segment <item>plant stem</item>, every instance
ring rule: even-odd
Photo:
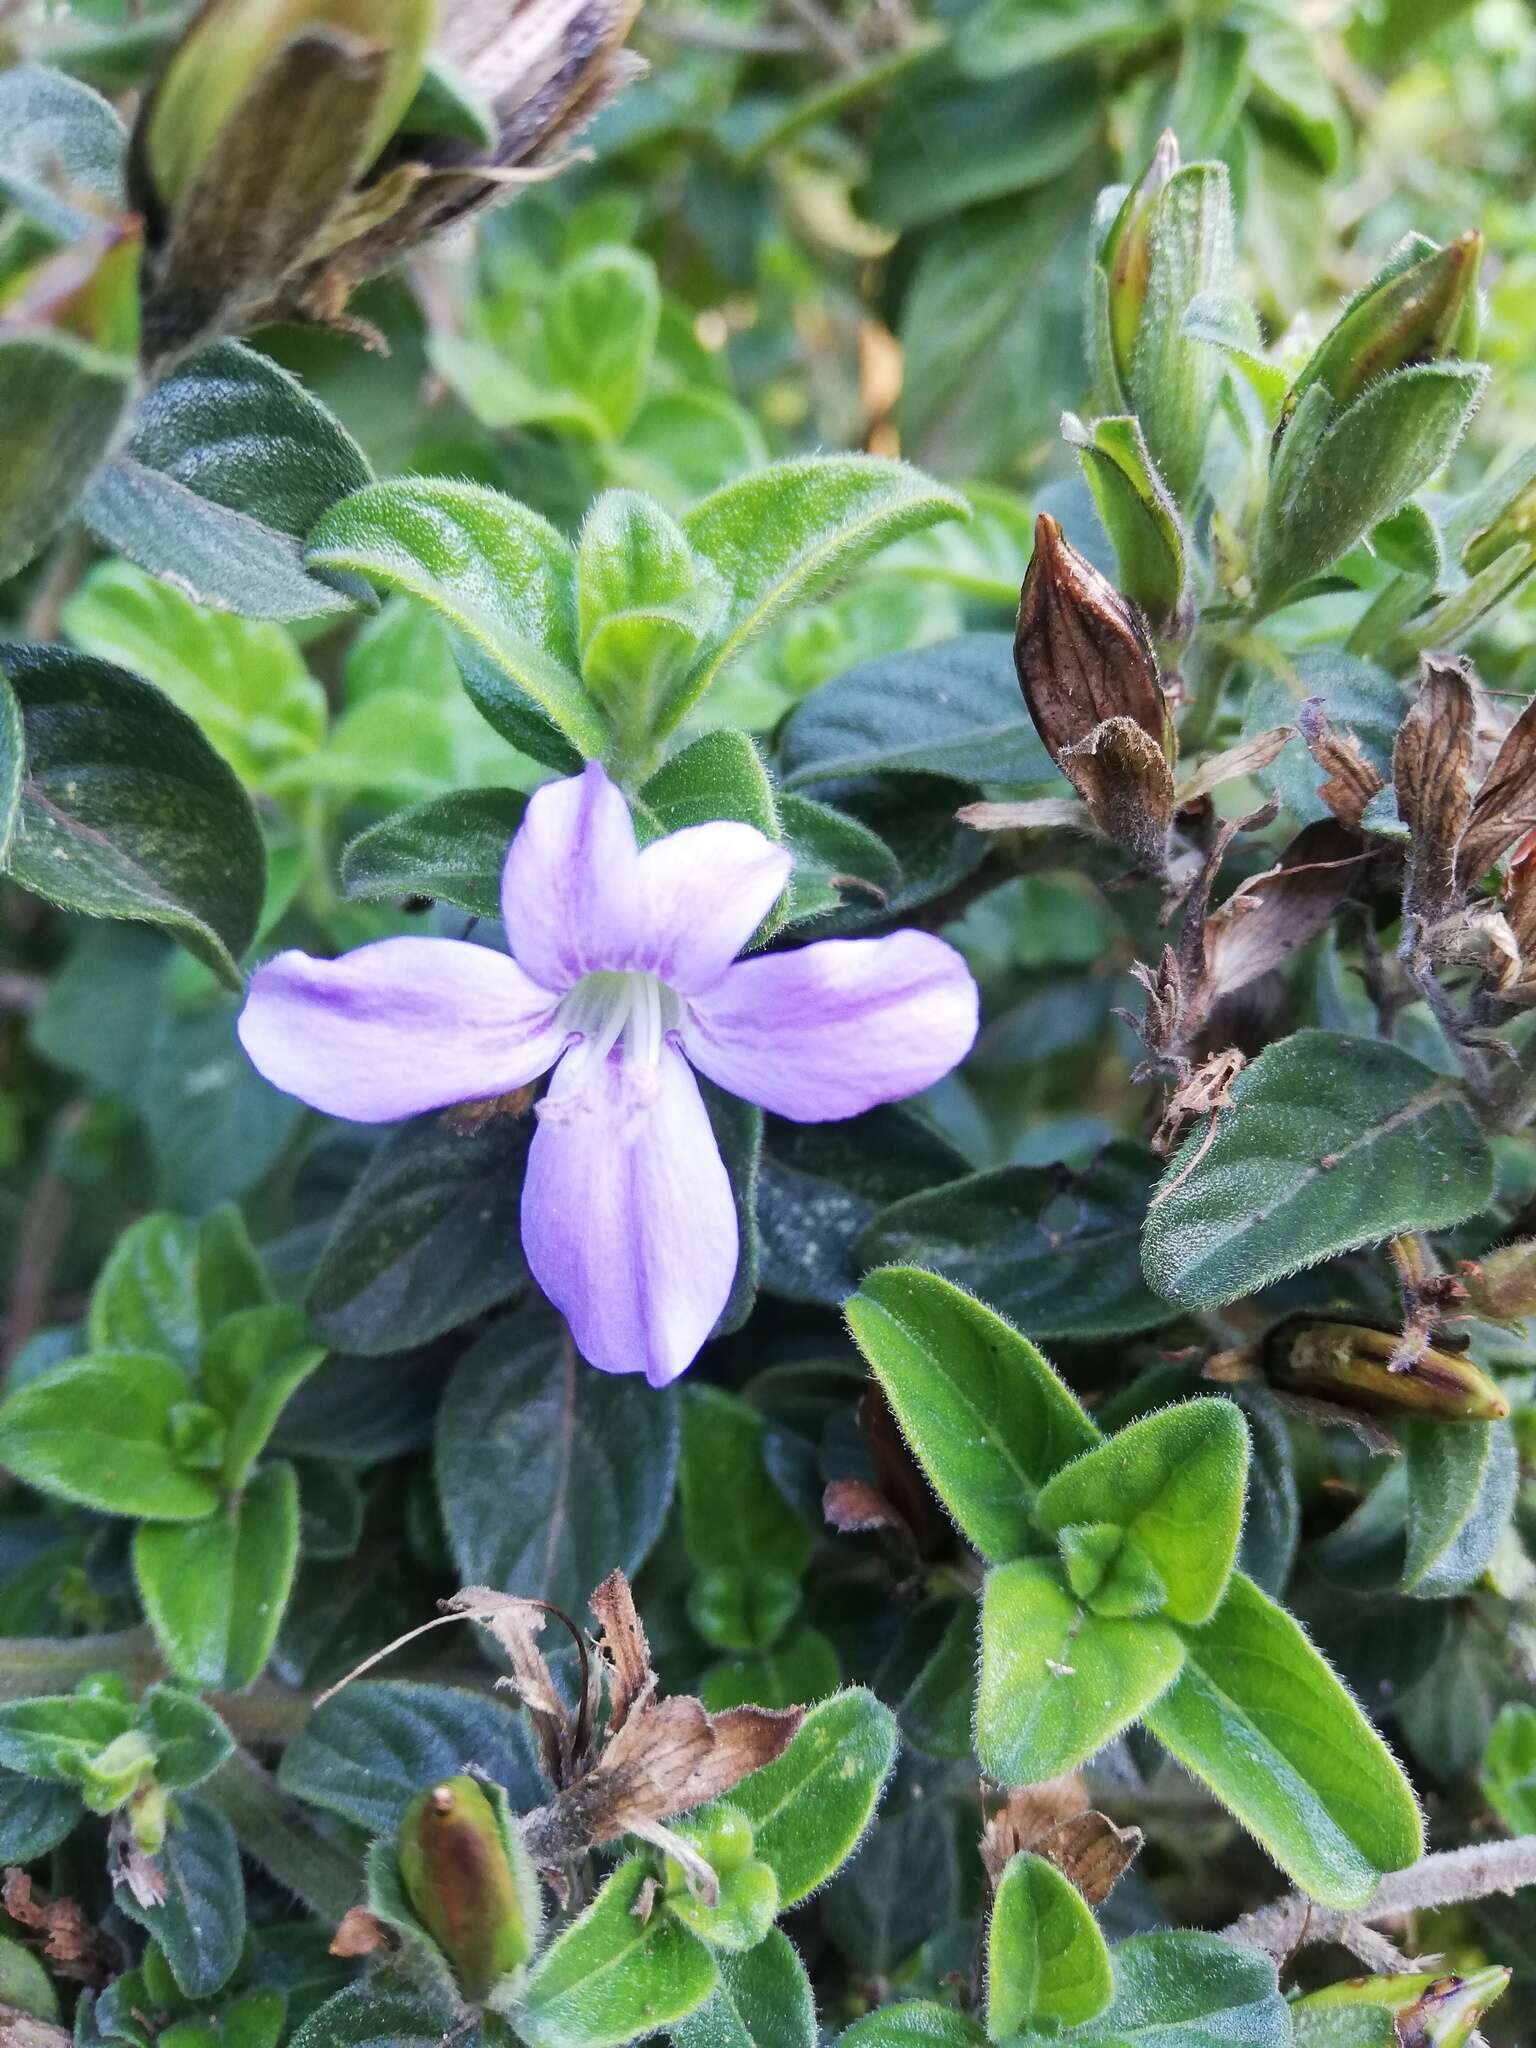
[[[137,1691],[167,1676],[166,1668],[147,1626],[66,1638],[0,1638],[0,1702],[70,1691],[84,1678],[100,1671],[114,1671]],[[239,1692],[209,1695],[209,1700],[240,1742],[280,1745],[298,1734],[311,1714],[310,1696],[265,1679]]]
[[[338,1923],[363,1889],[360,1860],[320,1831],[300,1803],[283,1791],[274,1777],[245,1750],[238,1750],[198,1791],[230,1821],[244,1850],[275,1879],[290,1890],[322,1921]]]

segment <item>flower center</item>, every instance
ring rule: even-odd
[[[680,1030],[684,1017],[681,997],[654,973],[643,971],[600,971],[587,974],[564,997],[555,1016],[570,1036],[565,1064],[577,1063],[595,1080],[616,1046],[622,1049],[623,1094],[633,1111],[643,1111],[655,1098],[659,1085],[660,1055],[668,1036]],[[566,1117],[592,1106],[593,1087],[589,1085],[566,1092],[557,1103],[547,1100],[540,1105],[540,1113]]]

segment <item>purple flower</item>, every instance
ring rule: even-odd
[[[638,851],[628,805],[597,762],[582,773],[533,794],[502,871],[502,906],[510,957],[471,943],[424,937],[388,938],[329,961],[289,950],[257,970],[237,1028],[248,1055],[266,1079],[325,1113],[379,1123],[516,1090],[554,1067],[530,1150],[521,1207],[523,1246],[537,1283],[567,1319],[580,1352],[597,1368],[666,1385],[688,1367],[724,1309],[736,1270],[739,1240],[732,1191],[691,1066],[733,1094],[793,1121],[843,1119],[926,1088],[963,1059],[977,1031],[977,990],[959,954],[933,935],[910,931],[736,959],[787,884],[792,857],[748,825],[719,821],[679,831]]]

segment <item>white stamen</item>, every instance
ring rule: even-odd
[[[650,971],[590,972],[565,997],[557,1016],[571,1036],[565,1062],[600,1075],[614,1048],[622,1043],[622,1093],[625,1111],[616,1135],[622,1140],[632,1133],[644,1111],[655,1101],[660,1089],[660,1059],[664,1043],[682,1025],[682,1000]],[[562,1121],[596,1107],[591,1081],[552,1100],[547,1098],[537,1106],[540,1114]]]

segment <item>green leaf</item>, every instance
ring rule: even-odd
[[[27,2017],[42,2022],[51,2033],[60,2017],[57,1994],[47,1971],[38,1957],[8,1936],[0,1935],[0,2010],[6,2011],[8,2027],[23,2041],[41,2030],[26,2026]]]
[[[197,1267],[198,1304],[202,1323],[206,1329],[214,1329],[227,1315],[268,1303],[271,1292],[262,1262],[239,1210],[229,1203],[205,1216],[198,1234]]]
[[[637,1857],[624,1863],[607,1879],[590,1907],[540,1957],[530,1974],[517,2014],[517,2030],[531,2048],[611,2048],[671,2025],[704,2004],[716,1986],[717,1968],[712,1952],[666,1913],[641,1921],[634,1908],[647,1878],[645,1863]]]
[[[845,1309],[852,1333],[879,1380],[906,1438],[932,1485],[967,1538],[989,1559],[1008,1558],[1034,1546],[1032,1512],[1038,1491],[1059,1467],[1100,1441],[1092,1422],[1040,1353],[999,1316],[949,1282],[914,1268],[889,1268],[870,1275]]]
[[[754,1854],[772,1867],[778,1880],[781,1912],[794,1906],[827,1881],[853,1853],[870,1822],[895,1760],[897,1733],[895,1717],[870,1691],[854,1687],[812,1707],[787,1749],[775,1762],[753,1773],[732,1789],[731,1800],[754,1824]]]
[[[42,1696],[0,1703],[0,1767],[48,1782],[77,1785],[86,1782],[96,1756],[129,1733],[134,1724],[134,1711],[125,1701],[75,1694]]]
[[[1511,1701],[1503,1707],[1491,1733],[1483,1760],[1480,1784],[1484,1795],[1512,1834],[1536,1832],[1536,1708],[1524,1701]]]
[[[1077,1767],[1144,1712],[1174,1681],[1185,1654],[1178,1633],[1162,1620],[1107,1618],[1087,1611],[1063,1584],[1056,1564],[1032,1557],[998,1566],[987,1576],[981,1626],[981,1670],[976,1720],[977,1753],[987,1773],[1005,1785],[1035,1784]]]
[[[69,909],[165,926],[232,988],[243,985],[237,961],[255,935],[264,896],[265,856],[257,821],[238,781],[191,721],[149,685],[120,669],[56,647],[13,647],[3,650],[3,667],[22,710],[26,763],[20,811],[6,861],[7,873],[24,887]]]
[[[506,789],[459,790],[400,811],[363,831],[344,848],[339,868],[344,892],[351,899],[378,900],[421,895],[493,920],[501,916],[500,881],[510,843],[520,825],[526,801],[521,792]]]
[[[1169,1163],[1143,1240],[1144,1271],[1157,1292],[1184,1307],[1211,1308],[1252,1293],[1291,1272],[1402,1231],[1446,1228],[1483,1207],[1491,1196],[1493,1167],[1488,1145],[1456,1084],[1386,1042],[1308,1029],[1271,1045],[1239,1075],[1213,1144],[1190,1170],[1204,1134],[1194,1133]]]
[[[34,557],[64,521],[107,454],[133,395],[133,362],[54,329],[38,327],[0,336],[0,432],[6,451],[5,473],[0,483],[0,580],[7,579]]]
[[[123,178],[127,131],[110,103],[90,87],[54,68],[18,63],[0,73],[0,194],[53,237],[69,242],[100,228],[103,213],[119,213],[126,201]]]
[[[1099,111],[1090,67],[1061,65],[973,81],[958,76],[942,50],[926,61],[888,100],[872,142],[869,209],[876,221],[896,228],[936,221],[978,201],[1035,190],[1069,170],[1091,147]]]
[[[462,1771],[468,1765],[505,1790],[515,1811],[528,1810],[544,1797],[522,1721],[503,1696],[457,1690],[443,1685],[363,1681],[348,1686],[317,1708],[297,1738],[285,1749],[278,1777],[285,1791],[378,1836],[392,1836],[412,1799],[424,1788]]]
[[[1187,545],[1176,507],[1152,462],[1140,424],[1135,416],[1100,418],[1087,427],[1068,414],[1063,424],[1064,437],[1075,446],[1102,522],[1115,548],[1118,588],[1164,630],[1175,624],[1188,602]]]
[[[1234,262],[1232,205],[1229,173],[1224,162],[1192,163],[1175,172],[1153,204],[1147,249],[1149,270],[1131,357],[1129,382],[1133,406],[1158,472],[1176,502],[1189,504],[1199,479],[1225,367],[1217,352],[1184,334],[1185,309],[1200,293],[1230,289]]]
[[[133,1557],[136,1582],[159,1646],[176,1676],[206,1688],[235,1689],[254,1682],[265,1666],[289,1599],[298,1557],[299,1515],[297,1479],[291,1465],[280,1463],[262,1468],[239,1495],[206,1519],[187,1525],[142,1524],[134,1534]]]
[[[201,1215],[247,1193],[266,1175],[291,1139],[305,1113],[301,1103],[266,1083],[246,1057],[234,1030],[238,1004],[229,998],[219,998],[188,1012],[165,1004],[154,1018],[134,1098],[149,1135],[162,1199],[178,1208]]]
[[[413,1120],[385,1138],[352,1187],[336,1216],[311,1282],[308,1305],[319,1331],[336,1346],[369,1355],[406,1349],[520,1293],[527,1283],[518,1222],[524,1162],[531,1133],[528,1117],[497,1116],[472,1133],[460,1130],[438,1115]]]
[[[1278,1989],[1274,1962],[1258,1951],[1207,1934],[1178,1932],[1138,1935],[1118,1944],[1111,1954],[1116,1993],[1110,2005],[1097,2019],[1073,2034],[1074,2048],[1291,2048],[1290,2010]]]
[[[729,1567],[742,1572],[779,1571],[797,1578],[811,1558],[812,1534],[775,1486],[764,1461],[764,1420],[745,1400],[716,1388],[692,1384],[682,1390],[682,1459],[679,1476],[684,1534],[692,1560],[700,1567]]]
[[[292,2036],[292,2048],[437,2048],[450,2036],[456,2048],[502,2048],[507,2036],[493,2033],[485,2021],[468,2020],[450,1985],[417,1986],[370,1978],[346,1986],[311,2013]]]
[[[1318,2008],[1299,2003],[1291,2007],[1295,2048],[1400,2048],[1401,2040],[1393,2013],[1384,2004]]]
[[[712,632],[687,690],[675,696],[666,721],[669,730],[730,660],[779,613],[822,594],[893,540],[969,510],[962,497],[899,463],[858,455],[800,457],[781,462],[726,485],[687,510],[681,521],[689,542],[722,579],[726,593],[725,615]]]
[[[254,350],[226,340],[208,349],[155,386],[138,409],[132,438],[96,480],[84,502],[83,514],[100,541],[200,602],[261,619],[305,618],[350,608],[356,592],[305,572],[302,540],[329,507],[370,481],[368,461],[332,414],[291,375]]]
[[[468,638],[512,688],[544,713],[575,747],[593,756],[604,751],[606,725],[580,683],[574,607],[574,556],[569,544],[538,514],[499,493],[452,481],[410,478],[368,486],[336,506],[311,531],[307,557],[311,566],[362,576],[381,587],[419,598]]]
[[[1000,2041],[1042,2020],[1070,2027],[1095,2018],[1109,2003],[1113,1992],[1110,1956],[1091,1910],[1070,1880],[1041,1856],[1020,1853],[1011,1858],[997,1884],[987,1935],[987,2027],[992,2039]]]
[[[189,1397],[186,1378],[169,1360],[155,1353],[121,1351],[70,1361],[13,1390],[0,1409],[0,1459],[16,1476],[45,1492],[103,1512],[172,1521],[196,1521],[213,1512],[220,1496],[211,1478],[182,1468],[174,1448],[172,1411]]]
[[[195,1226],[175,1214],[159,1213],[138,1219],[121,1234],[98,1275],[89,1304],[86,1330],[88,1346],[94,1351],[151,1351],[165,1354],[190,1370],[197,1364],[203,1331],[198,1294],[198,1234]]]
[[[817,2035],[814,1997],[805,1969],[788,1938],[775,1927],[753,1948],[743,1953],[721,1953],[716,1957],[720,1980],[708,2000],[670,2029],[675,2048],[816,2048]]]
[[[76,1792],[67,1785],[42,1781],[5,1772],[0,1778],[0,1856],[9,1864],[26,1865],[48,1854],[70,1835],[85,1810]],[[4,1709],[0,1709],[0,1740],[3,1740]]]
[[[1088,1167],[1067,1177],[1060,1167],[1002,1167],[924,1190],[880,1211],[859,1243],[859,1257],[867,1265],[906,1261],[928,1266],[994,1305],[999,1312],[1041,1339],[1108,1337],[1153,1329],[1170,1319],[1170,1309],[1144,1284],[1137,1250],[1146,1215],[1152,1161],[1141,1146],[1117,1139],[1096,1153]]]
[[[1440,1599],[1466,1591],[1485,1570],[1513,1513],[1519,1484],[1519,1463],[1513,1433],[1508,1422],[1444,1425],[1431,1421],[1406,1421],[1401,1431],[1408,1492],[1407,1549],[1402,1586],[1420,1598]]]
[[[822,1928],[855,1971],[881,1977],[898,1977],[928,1942],[953,1925],[962,1911],[957,1832],[943,1802],[919,1797],[898,1806],[899,1784],[889,1807],[879,1815],[855,1857],[836,1877],[819,1912]]]
[[[1063,58],[1156,36],[1164,20],[1150,0],[1108,0],[1088,12],[1072,0],[990,0],[965,19],[956,43],[959,62],[980,77],[1059,62]]]
[[[151,1907],[140,1904],[125,1885],[116,1894],[116,1904],[156,1940],[184,1997],[209,1998],[227,1982],[239,1961],[246,1931],[245,1896],[236,1834],[222,1814],[198,1799],[184,1799],[158,1859],[167,1884],[164,1901]]]
[[[1489,372],[1481,365],[1441,362],[1398,371],[1374,383],[1340,415],[1323,384],[1312,385],[1293,414],[1272,468],[1271,489],[1259,530],[1257,605],[1272,611],[1295,588],[1332,565],[1365,533],[1395,512],[1433,477],[1453,452],[1485,386]]]
[[[580,1362],[560,1319],[548,1310],[529,1307],[511,1315],[484,1335],[458,1364],[442,1399],[435,1450],[439,1499],[451,1550],[462,1580],[548,1600],[572,1615],[582,1613],[591,1590],[617,1566],[631,1577],[657,1540],[671,1501],[679,1444],[677,1390],[654,1391],[639,1378],[602,1376]]]
[[[885,1204],[964,1171],[965,1159],[915,1115],[897,1106],[884,1106],[848,1123],[800,1125],[769,1119],[758,1189],[758,1227],[762,1241],[763,1287],[783,1298],[839,1307],[857,1287],[866,1264],[856,1254],[862,1232]]]
[[[1211,1622],[1186,1634],[1187,1662],[1173,1689],[1146,1714],[1147,1726],[1187,1769],[1211,1788],[1298,1886],[1327,1906],[1354,1907],[1367,1902],[1383,1873],[1408,1866],[1422,1853],[1422,1825],[1412,1793],[1385,1745],[1295,1621],[1239,1574]]]
[[[611,246],[591,250],[562,268],[544,308],[543,335],[552,380],[580,394],[614,440],[621,439],[637,414],[654,356],[660,313],[660,296],[655,266],[644,254],[626,247]]]
[[[779,743],[785,785],[791,789],[873,773],[918,773],[944,775],[963,781],[1028,784],[1053,780],[1054,769],[1025,708],[1014,668],[1010,636],[999,633],[973,633],[930,647],[868,661],[825,684],[791,714]]]
[[[224,1486],[234,1492],[243,1486],[290,1395],[315,1371],[326,1355],[323,1348],[307,1343],[303,1314],[286,1304],[239,1309],[224,1318],[212,1331],[202,1352],[203,1393],[228,1423],[222,1475]]]
[[[780,793],[776,800],[783,836],[795,859],[789,893],[789,922],[794,923],[840,909],[848,898],[885,906],[900,888],[901,870],[895,855],[876,832],[834,808],[795,793]]]
[[[756,746],[744,732],[722,729],[700,735],[666,762],[642,787],[639,800],[668,833],[721,819],[747,823],[775,840],[781,835],[775,790]]]
[[[838,2048],[979,2048],[988,2038],[977,2022],[950,2006],[919,2000],[890,2003],[867,2014],[838,2037]]]
[[[327,722],[325,691],[309,672],[293,637],[280,626],[204,609],[127,562],[98,563],[62,608],[61,623],[70,640],[85,653],[128,669],[150,681],[193,719],[246,786],[263,793],[282,792],[296,765],[308,760],[323,741]]]
[[[136,1722],[155,1748],[155,1778],[160,1785],[172,1789],[194,1786],[213,1774],[233,1753],[235,1742],[216,1711],[174,1683],[165,1682],[149,1687],[140,1701]]]
[[[1035,1513],[1042,1527],[1055,1534],[1074,1524],[1110,1524],[1120,1529],[1151,1563],[1166,1589],[1166,1612],[1172,1620],[1193,1624],[1205,1621],[1216,1610],[1231,1574],[1242,1525],[1248,1461],[1248,1438],[1241,1414],[1230,1402],[1204,1398],[1154,1411],[1056,1473],[1040,1494]]]

